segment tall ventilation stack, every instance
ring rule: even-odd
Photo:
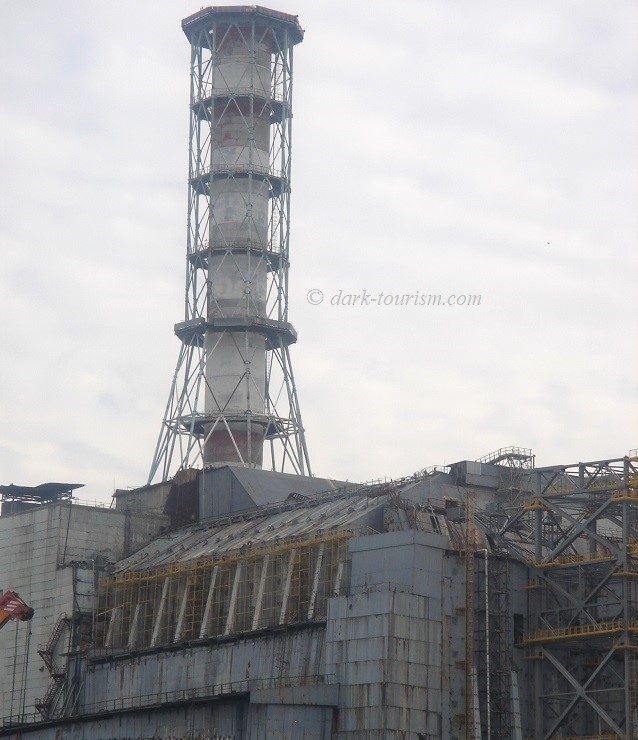
[[[181,24],[191,47],[189,171],[185,320],[174,326],[181,348],[148,481],[169,479],[175,471],[189,467],[234,464],[311,474],[289,349],[298,336],[288,320],[288,294],[293,46],[304,38],[297,17],[257,6],[209,7],[185,19]]]

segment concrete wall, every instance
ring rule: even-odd
[[[206,705],[185,706],[150,712],[142,712],[105,717],[90,723],[70,723],[55,727],[47,727],[27,735],[34,740],[83,740],[87,738],[94,740],[128,740],[146,738],[191,738],[195,740],[213,740],[240,737],[247,723],[247,702],[243,700],[229,700]]]
[[[115,738],[126,740],[145,738],[188,738],[192,740],[233,740],[240,737],[249,740],[271,740],[275,738],[304,738],[308,740],[330,740],[331,735],[333,709],[326,707],[251,703],[248,698],[228,699],[208,703],[132,713],[98,719],[90,723],[70,722],[54,727],[47,727],[23,734],[33,740],[111,740]]]
[[[464,559],[456,553],[445,552],[442,562],[443,571],[441,580],[442,626],[441,706],[441,737],[464,737],[465,717],[465,617],[466,576]]]
[[[223,737],[262,738],[330,738],[333,721],[333,708],[323,704],[337,699],[313,696],[313,688],[320,692],[322,687],[269,691],[274,676],[293,684],[302,684],[325,674],[324,647],[325,628],[316,626],[220,643],[106,660],[89,665],[78,703],[82,713],[106,713],[115,707],[145,705],[149,708],[83,723],[66,723],[56,728],[44,728],[22,733],[31,738],[50,738],[65,737],[92,740],[99,738],[184,737],[202,738]],[[183,695],[201,697],[218,693],[247,691],[250,683],[252,690],[249,697],[233,699],[226,697],[198,704],[194,701],[187,710],[182,707],[168,708],[158,711],[157,705],[166,705]]]
[[[104,661],[91,665],[87,673],[83,701],[88,708],[98,702],[125,701],[131,697],[194,690],[238,682],[255,681],[283,676],[291,680],[324,674],[323,626],[310,629],[283,631],[279,633],[234,640],[211,645],[202,645],[162,651],[137,656]]]
[[[349,593],[329,600],[327,624],[274,630],[235,638],[92,660],[85,668],[78,706],[84,715],[102,713],[98,719],[60,725],[63,736],[91,740],[104,737],[216,737],[279,738],[296,737],[319,738],[451,738],[464,736],[465,690],[465,568],[464,559],[450,550],[447,538],[435,533],[401,531],[355,538],[349,544],[351,567]],[[517,566],[511,573],[513,613],[526,613],[526,569]],[[526,665],[520,650],[515,649],[512,665],[517,675],[525,715]],[[23,734],[38,738],[55,737],[47,727]],[[177,698],[194,701],[189,709],[167,706]]]
[[[340,706],[338,720],[338,737],[382,738],[388,736],[442,738],[442,660],[447,648],[442,642],[442,578],[444,549],[448,541],[440,535],[415,532],[398,532],[360,538],[351,542],[352,565],[350,594],[330,601],[326,649],[327,670],[340,685]]]
[[[264,681],[297,684],[325,681],[334,694],[324,702],[338,705],[337,737],[387,737],[389,732],[406,737],[442,737],[442,657],[450,664],[447,646],[443,646],[442,584],[446,539],[440,535],[411,532],[397,532],[358,538],[350,543],[352,565],[350,594],[330,600],[327,624],[199,645],[102,660],[89,664],[80,698],[82,712],[91,713],[113,707],[143,705],[125,725],[132,734],[150,713],[142,707],[183,692],[200,696],[222,685],[251,685],[251,700],[246,712],[246,724],[239,737],[330,737],[333,730],[333,708],[306,696],[286,697],[280,687],[270,696],[254,688]],[[94,738],[114,733],[112,721],[99,720],[68,736]],[[181,727],[180,710],[175,710],[175,727]],[[232,727],[232,722],[217,720],[217,727]],[[196,723],[199,710],[195,710],[191,720]],[[157,717],[147,727],[157,727]]]
[[[39,507],[22,513],[0,517],[0,590],[16,590],[36,612],[30,623],[8,623],[0,634],[0,716],[35,712],[35,700],[44,696],[50,682],[50,676],[37,652],[38,647],[46,644],[60,616],[80,611],[88,612],[93,608],[94,578],[92,558],[99,563],[114,562],[151,539],[162,524],[151,516],[132,515],[109,509],[58,503]],[[60,637],[60,652],[64,649],[69,637],[67,629]]]
[[[133,489],[117,489],[114,494],[117,510],[129,510],[137,512],[144,511],[154,513],[159,515],[163,514],[165,505],[172,485],[172,480],[167,481],[154,484]]]

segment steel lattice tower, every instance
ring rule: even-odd
[[[191,48],[188,212],[185,319],[174,327],[181,347],[148,480],[167,480],[176,470],[188,467],[233,464],[311,474],[289,349],[298,336],[288,320],[288,294],[293,46],[304,38],[297,17],[256,6],[208,7],[181,22]]]

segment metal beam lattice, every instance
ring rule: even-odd
[[[301,40],[302,33],[293,17],[259,11],[225,8],[184,27],[191,47],[188,207],[185,318],[175,328],[181,347],[148,480],[168,480],[177,470],[211,464],[234,464],[311,474],[289,348],[297,336],[288,319],[288,280],[289,258],[293,45]]]
[[[638,460],[628,457],[556,467],[532,469],[521,484],[524,492],[510,506],[480,517],[480,522],[497,546],[526,562],[530,570],[530,598],[529,629],[522,642],[533,665],[533,686],[534,738],[605,735],[633,739],[638,731],[637,674],[638,628]]]

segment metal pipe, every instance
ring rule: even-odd
[[[490,637],[489,598],[489,550],[485,548],[476,552],[484,554],[484,568],[485,576],[484,580],[485,628],[486,674],[486,736],[487,740],[491,740],[491,683],[490,670],[491,666],[490,655]]]
[[[541,699],[542,691],[542,664],[540,660],[533,661],[533,687],[534,725],[534,737],[543,737],[543,724]],[[540,562],[542,555],[542,511],[539,509],[534,512],[534,550],[536,562]],[[540,627],[541,597],[538,593],[534,600],[534,620],[536,627]],[[538,481],[538,488],[540,493],[540,478]]]

